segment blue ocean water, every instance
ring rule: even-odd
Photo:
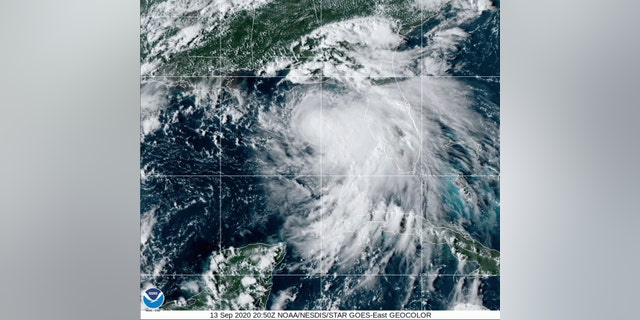
[[[170,84],[165,94],[166,104],[158,113],[160,128],[145,135],[141,142],[141,208],[143,227],[148,226],[150,236],[141,248],[141,270],[143,283],[150,279],[163,290],[168,301],[193,295],[182,284],[206,270],[209,256],[228,247],[239,247],[254,243],[289,243],[291,217],[309,218],[309,209],[326,194],[324,178],[306,174],[295,167],[283,165],[270,151],[272,140],[279,140],[285,156],[292,159],[303,156],[312,158],[322,151],[318,146],[309,145],[300,149],[278,132],[264,128],[264,115],[287,109],[294,95],[320,88],[327,94],[353,90],[326,78],[323,83],[296,83],[284,79],[290,72],[284,68],[271,77],[260,76],[255,71],[238,71],[221,78],[210,90],[216,93],[214,101],[199,101],[197,91],[189,84]],[[420,262],[421,267],[414,275],[416,262],[426,256],[427,243],[418,241],[415,235],[415,253],[391,252],[379,275],[366,276],[368,261],[357,262],[345,269],[338,263],[322,275],[310,272],[318,263],[307,259],[303,251],[290,244],[281,267],[274,272],[273,284],[267,308],[272,308],[284,294],[296,296],[283,307],[294,310],[324,308],[387,310],[403,309],[418,310],[450,309],[457,298],[456,286],[463,280],[463,289],[472,286],[473,279],[479,279],[482,307],[494,310],[499,309],[499,275],[471,274],[478,266],[472,262],[461,268],[459,259],[443,241],[429,248],[430,259]],[[472,137],[480,144],[471,148],[454,123],[438,119],[436,130],[446,143],[446,149],[434,156],[445,165],[438,169],[456,173],[459,177],[444,177],[437,188],[428,186],[437,196],[425,196],[421,204],[423,213],[438,208],[442,220],[432,222],[436,226],[449,225],[459,227],[485,247],[500,251],[499,172],[489,170],[494,161],[477,155],[496,147],[488,137],[496,135],[500,125],[499,108],[499,10],[484,12],[479,18],[459,25],[470,34],[447,59],[451,67],[446,75],[468,90],[465,95],[472,103],[468,108],[490,128],[485,133],[487,137]],[[425,32],[441,25],[442,21],[455,15],[455,8],[449,6],[439,16],[425,22],[405,35],[398,52],[432,44],[433,38],[425,37]],[[391,246],[400,239],[397,234],[383,233],[380,241]],[[403,194],[386,196],[386,204],[401,204],[407,197]],[[263,175],[265,166],[274,168],[275,175]],[[426,171],[416,173],[416,179],[424,179]],[[296,190],[305,190],[305,197],[299,196]],[[370,277],[375,277],[374,284],[366,285]],[[432,283],[428,278],[433,272],[436,276]],[[464,189],[470,194],[471,201],[465,196]],[[417,71],[421,68],[417,63],[412,68]]]

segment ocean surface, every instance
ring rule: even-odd
[[[205,295],[218,300],[224,276],[212,268],[212,257],[226,250],[257,244],[286,245],[284,261],[274,264],[266,293],[251,286],[240,287],[232,308],[282,310],[403,310],[500,309],[500,214],[499,1],[322,1],[174,0],[170,1],[141,1],[141,233],[140,254],[141,290],[153,286],[163,290],[168,306],[190,307],[188,302]],[[266,306],[258,303],[260,295],[268,295]],[[217,280],[205,281],[212,273]]]

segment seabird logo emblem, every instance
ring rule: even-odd
[[[156,309],[160,307],[163,303],[164,301],[164,296],[161,290],[160,290],[156,288],[148,288],[142,295],[142,300],[145,306],[150,309]]]

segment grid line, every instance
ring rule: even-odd
[[[245,78],[287,78],[287,76],[247,75],[230,75],[223,74],[217,75],[212,75],[141,75],[141,78],[194,78]],[[459,75],[408,75],[404,76],[394,75],[389,75],[387,76],[369,76],[365,79],[402,79],[425,78],[474,78],[478,79],[485,78],[499,78],[502,76],[488,75],[465,75],[467,76]],[[307,83],[322,83],[322,80],[315,82],[304,82]],[[321,70],[321,77],[325,76],[322,74],[323,70]]]
[[[431,274],[427,273],[411,274],[394,274],[374,273],[370,274],[362,273],[356,273],[352,274],[330,274],[330,276],[345,277],[366,277],[370,276],[383,277],[387,276],[396,277],[425,277],[429,276],[444,277],[500,277],[500,274],[471,274],[473,273],[465,274]],[[271,276],[278,277],[301,277],[305,276],[314,277],[323,277],[328,274],[323,273],[302,273],[298,274],[271,274]],[[202,274],[161,274],[157,275],[151,274],[140,274],[144,277],[200,277],[204,275]],[[216,276],[227,277],[261,276],[265,274],[253,273],[241,274],[216,274]]]
[[[424,232],[426,216],[424,198],[424,181],[420,180],[420,207],[421,219],[420,246],[421,250],[420,255],[420,273],[424,272],[424,257],[425,259],[424,250]],[[424,144],[424,117],[421,113],[420,118],[420,137],[419,141],[420,145],[420,152],[419,157],[420,169],[426,171],[427,168],[423,168],[424,165],[422,161]],[[424,18],[424,10],[422,6],[420,6],[420,36],[421,48],[424,48],[423,32]],[[420,307],[423,311],[425,306],[424,299],[424,283],[423,279],[419,279],[420,291]],[[422,110],[423,98],[424,95],[423,90],[423,77],[420,77],[420,98],[421,108]]]
[[[320,82],[320,89],[321,93],[320,98],[320,152],[321,155],[320,160],[320,180],[321,212],[320,216],[321,226],[320,230],[321,248],[320,252],[321,256],[320,262],[321,270],[323,270],[324,262],[323,258],[324,256],[324,245],[323,230],[325,221],[324,220],[324,191],[323,184],[324,182],[323,175],[324,141],[324,82]],[[324,293],[323,289],[324,283],[324,276],[320,275],[320,285],[319,287],[321,300],[324,302]],[[320,18],[320,25],[323,26],[323,16],[324,4],[322,0],[319,1]],[[325,62],[323,62],[322,67],[320,71],[321,79],[324,79]]]
[[[347,177],[370,178],[395,178],[404,177],[402,178],[411,177],[418,178],[439,177],[443,178],[450,177],[492,177],[499,178],[500,174],[491,175],[489,174],[456,174],[446,175],[424,174],[389,175],[347,175],[333,174],[315,175],[311,174],[289,175],[276,175],[278,174],[270,175],[256,175],[234,174],[148,174],[144,177],[163,178],[187,178],[208,177],[212,178],[216,177],[227,178],[260,177],[265,178],[290,178],[313,177]]]
[[[218,201],[219,209],[219,219],[218,223],[219,229],[219,241],[218,246],[219,254],[223,252],[222,241],[222,219],[223,215],[222,210],[222,176],[218,176],[219,184],[219,197]],[[218,115],[219,124],[218,133],[220,141],[220,145],[218,154],[219,160],[219,172],[222,173],[222,158],[223,154],[222,127],[222,114]],[[222,36],[219,39],[219,46],[217,63],[219,70],[222,66]],[[217,83],[220,87],[218,91],[217,100],[219,100],[215,103],[222,103],[221,99],[222,97],[223,91],[220,83]],[[220,113],[222,113],[222,108],[220,108]]]

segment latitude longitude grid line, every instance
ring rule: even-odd
[[[474,78],[478,79],[485,78],[500,78],[500,75],[404,75],[370,76],[372,75],[366,77],[366,79],[401,79],[424,78]],[[242,76],[238,75],[141,75],[141,78],[283,78],[287,78],[287,76],[249,75]],[[308,81],[301,84],[323,83],[325,81]]]
[[[324,82],[320,82],[320,87],[320,137],[320,155],[324,154],[323,146],[324,148]],[[320,254],[320,270],[323,270],[324,264],[324,237],[323,229],[325,224],[324,217],[324,202],[321,198],[321,203],[320,219],[321,223],[320,230],[321,247]],[[323,157],[320,157],[320,194],[322,199],[324,197],[324,182]],[[319,288],[322,301],[324,303],[325,298],[323,289],[324,285],[324,276],[320,275],[320,284]],[[323,3],[321,0],[318,5],[319,6],[320,20],[320,25],[323,25]],[[324,79],[325,62],[322,62],[322,68],[320,71],[321,79]]]
[[[423,272],[424,268],[424,238],[423,240],[425,223],[421,221],[420,240],[420,272]],[[423,144],[424,135],[424,118],[421,114],[420,119],[420,146],[419,163],[422,164],[423,149],[424,143]],[[424,181],[420,180],[420,208],[421,220],[426,220],[426,216],[424,208]],[[424,295],[424,281],[419,278],[420,294],[420,309],[425,310]],[[420,31],[423,35],[424,13],[422,6],[419,7],[420,13]],[[423,77],[420,77],[420,96],[421,108],[423,103]],[[424,48],[424,37],[420,36],[421,48]]]
[[[219,228],[219,237],[218,254],[223,253],[222,240],[222,216],[223,218],[222,209],[222,176],[219,176],[219,199],[218,203],[219,207],[219,220],[218,224]],[[219,46],[217,63],[219,68],[221,68],[222,60],[222,37],[219,37]],[[219,161],[219,172],[222,172],[222,158],[223,148],[220,148],[218,153]],[[218,128],[219,132],[222,132],[222,118],[220,115],[218,118],[219,122],[219,126]],[[221,83],[216,83],[219,87],[218,98],[219,98],[222,92]],[[215,103],[222,103],[222,101],[218,101]]]
[[[187,16],[188,13],[163,13],[165,14],[161,14],[153,15],[152,18],[174,18],[192,21],[210,20],[213,18],[199,15]],[[501,8],[494,8],[497,12],[501,13]],[[420,8],[419,10],[423,11],[424,9]],[[251,9],[255,11],[255,8]]]
[[[323,162],[324,157],[320,157],[320,234],[320,270],[324,270],[324,227],[325,223],[324,218],[324,202],[322,198],[324,198],[324,160]],[[324,154],[324,80],[320,84],[320,154]],[[324,287],[324,276],[320,274],[320,297],[324,303],[325,298],[323,289]],[[320,26],[324,25],[322,13],[324,9],[324,4],[322,0],[319,1],[320,19]],[[322,68],[320,71],[320,79],[324,79],[324,71],[326,62],[322,62]]]
[[[170,18],[187,20],[192,21],[210,20],[213,18],[199,15],[197,16],[187,16],[188,13],[163,13],[165,14],[161,14],[153,15],[152,18]],[[501,13],[501,8],[493,8],[499,13]],[[425,9],[421,8],[418,9],[422,12]],[[251,9],[255,11],[256,8]],[[142,20],[142,15],[141,18]]]
[[[347,177],[370,178],[383,178],[387,177],[398,178],[408,178],[406,177],[423,178],[434,177],[438,178],[471,177],[476,177],[499,178],[501,174],[482,174],[460,175],[453,174],[449,175],[422,174],[390,175],[355,175],[325,174],[315,175],[311,174],[289,175],[284,174],[280,175],[276,174],[270,175],[269,174],[263,175],[255,175],[251,174],[247,175],[243,174],[149,174],[144,177],[159,178],[212,178],[216,177],[227,178],[244,178],[251,177],[274,178],[293,178],[316,177]]]
[[[427,273],[411,274],[384,274],[380,273],[374,274],[360,274],[356,273],[352,274],[340,274],[310,273],[288,274],[276,274],[272,273],[271,276],[276,277],[301,277],[308,276],[321,277],[325,276],[348,277],[367,277],[372,276],[379,277],[383,277],[387,276],[392,277],[428,277],[432,276],[439,277],[457,277],[461,278],[476,277],[500,277],[500,274],[431,274]],[[151,277],[155,278],[160,277],[200,277],[206,274],[202,273],[198,274],[161,274],[157,275],[151,274],[139,274],[143,277]],[[216,276],[225,277],[263,276],[264,274],[257,273],[244,273],[242,274],[216,274]]]

